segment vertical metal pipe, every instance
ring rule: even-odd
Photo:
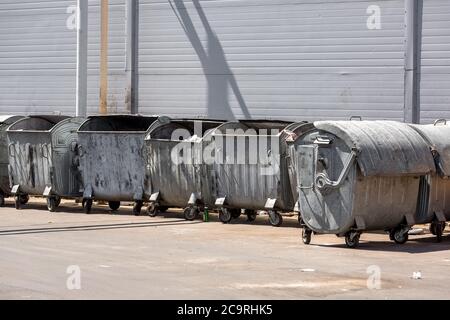
[[[423,4],[423,0],[405,0],[405,76],[404,83],[405,87],[404,106],[404,121],[410,123],[420,123],[420,89],[421,67],[422,26]]]
[[[77,0],[77,48],[76,93],[76,116],[83,117],[87,117],[87,71],[88,49],[88,0]]]
[[[108,57],[109,35],[109,0],[101,0],[101,38],[100,61],[100,114],[107,114],[108,112],[107,108],[108,104],[107,100],[108,94]]]
[[[126,99],[125,103],[128,111],[132,114],[139,114],[138,105],[138,58],[139,54],[138,49],[139,15],[139,0],[127,0],[126,3],[127,39],[126,54],[126,68],[127,86]]]

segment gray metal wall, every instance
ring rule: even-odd
[[[288,119],[347,118],[354,114],[370,118],[403,119],[404,41],[404,0],[377,1],[382,10],[382,30],[368,30],[366,10],[374,1],[336,0],[332,1],[262,0],[183,1],[179,0],[140,0],[140,110],[145,113],[167,113],[178,116],[205,115],[222,118],[262,117]]]
[[[431,122],[439,118],[443,118],[450,119],[450,1],[446,0],[425,0],[424,3],[422,50],[421,101],[421,117],[423,122]]]
[[[358,115],[371,119],[377,118],[403,120],[404,98],[404,82],[405,0],[258,0],[140,0],[139,49],[139,113],[148,114],[160,113],[176,116],[208,116],[218,118],[334,119]],[[28,0],[24,1],[2,0],[0,4],[0,114],[17,113],[45,113],[57,111],[73,115],[75,106],[76,31],[67,29],[68,7],[75,4],[76,0]],[[424,4],[422,78],[422,118],[426,123],[437,117],[450,117],[449,105],[450,93],[450,3],[446,0],[425,0]],[[125,71],[126,57],[125,0],[110,0],[109,73],[109,112],[126,113],[125,101],[127,85]],[[90,114],[98,112],[99,96],[100,0],[89,0],[89,62],[88,105]],[[381,6],[381,30],[368,30],[366,9],[373,4]]]
[[[75,114],[76,30],[71,30],[66,26],[72,15],[68,8],[76,5],[76,0],[30,0],[24,1],[2,0],[0,4],[0,114],[29,114],[61,112],[65,114]],[[124,112],[125,89],[124,85],[125,65],[125,0],[110,0],[109,89],[109,108],[111,112]],[[99,101],[99,83],[100,17],[99,0],[89,0],[89,57],[88,106],[91,113],[97,113]]]

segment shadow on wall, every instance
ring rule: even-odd
[[[208,111],[208,117],[227,120],[235,120],[236,118],[230,105],[229,98],[229,90],[231,89],[238,102],[244,117],[250,119],[251,117],[235,77],[227,62],[223,48],[216,34],[212,29],[202,8],[199,0],[192,0],[199,17],[207,35],[207,49],[204,48],[183,0],[168,0],[179,20],[201,63],[207,81],[208,99],[207,103]]]

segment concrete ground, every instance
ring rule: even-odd
[[[134,217],[128,207],[113,215],[106,207],[95,207],[91,215],[83,214],[81,208],[72,202],[64,202],[57,213],[48,213],[42,200],[34,200],[21,211],[15,211],[10,200],[5,208],[0,208],[0,299],[270,299],[450,299],[450,238],[447,234],[442,243],[436,243],[431,235],[412,236],[411,241],[402,246],[391,243],[385,234],[364,234],[359,249],[346,249],[343,239],[327,235],[315,236],[311,246],[303,246],[296,218],[287,219],[281,228],[268,226],[266,217],[259,217],[255,223],[247,223],[244,218],[227,225],[220,224],[214,215],[210,223],[184,221],[181,214],[175,211],[158,218]],[[80,285],[81,290],[69,290],[67,284],[73,289]],[[379,277],[381,289],[376,289]]]

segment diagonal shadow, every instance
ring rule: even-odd
[[[134,223],[113,224],[93,225],[74,226],[64,227],[42,228],[30,228],[26,229],[6,230],[0,230],[0,236],[22,235],[27,234],[33,234],[54,233],[59,232],[94,231],[103,230],[126,229],[140,228],[173,226],[184,225],[189,225],[200,224],[201,222],[174,221],[173,221],[169,221],[165,222],[156,222]]]
[[[199,0],[192,0],[207,36],[207,51],[205,49],[184,3],[184,0],[173,0],[175,7],[172,3],[172,0],[168,0],[184,31],[201,62],[208,85],[208,118],[215,118],[236,120],[229,102],[229,89],[231,89],[238,102],[243,114],[249,120],[251,116],[236,79],[227,61],[223,47],[217,35],[212,28],[202,7]]]

